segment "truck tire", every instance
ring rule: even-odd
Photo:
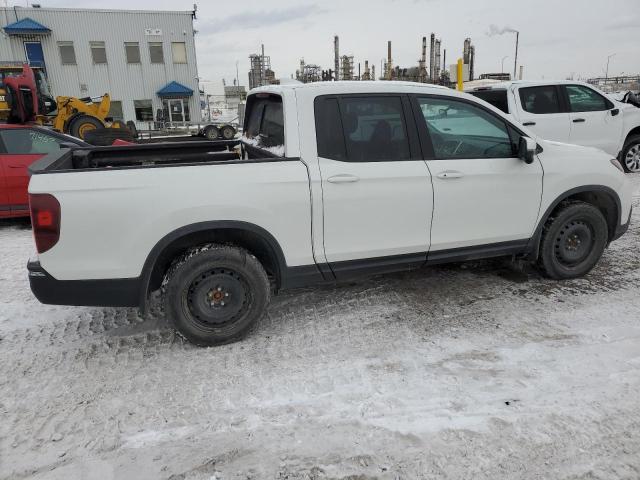
[[[203,132],[204,137],[210,140],[214,140],[218,139],[219,135],[219,131],[218,128],[212,125],[206,126]]]
[[[640,172],[640,135],[630,135],[627,139],[623,148],[621,158],[621,163],[625,171],[635,173]]]
[[[549,218],[544,226],[540,249],[539,264],[546,276],[555,279],[568,279],[580,277],[588,273],[600,259],[608,240],[608,228],[606,220],[601,212],[594,206],[583,202],[575,201],[566,204]]]
[[[68,126],[68,133],[71,135],[84,140],[87,133],[92,130],[99,129],[103,129],[104,125],[98,118],[83,114],[80,114],[72,118]]]
[[[221,130],[221,134],[223,139],[226,140],[230,140],[234,138],[236,134],[236,131],[234,127],[230,125],[225,125]]]
[[[97,129],[86,131],[84,140],[89,144],[97,146],[108,146],[113,144],[115,140],[123,140],[131,143],[134,140],[132,132],[127,128],[97,128]]]
[[[190,251],[176,262],[170,269],[165,280],[163,290],[165,314],[178,332],[193,344],[200,346],[212,346],[234,342],[245,336],[265,312],[270,300],[270,285],[266,272],[258,260],[250,253],[239,247],[213,244]]]

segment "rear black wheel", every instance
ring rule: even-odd
[[[567,204],[554,214],[545,226],[541,243],[540,264],[545,274],[551,278],[558,279],[567,279],[583,276],[593,268],[600,258],[606,245],[608,237],[608,229],[606,220],[601,212],[595,206],[582,202],[573,202]]]
[[[256,258],[244,249],[230,246],[213,245],[204,249],[193,251],[176,263],[169,272],[164,294],[165,312],[179,333],[191,342],[200,346],[210,346],[233,342],[243,337],[263,314],[270,300],[270,285],[265,270]]]
[[[228,140],[230,140],[234,138],[236,134],[236,132],[235,128],[230,125],[226,125],[222,128],[221,132],[223,139]]]

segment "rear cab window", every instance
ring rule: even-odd
[[[480,90],[468,92],[472,95],[485,101],[505,113],[510,114],[509,110],[507,93],[507,89],[499,89],[494,90],[490,89],[486,89],[484,90]]]
[[[242,141],[249,158],[272,157],[284,157],[285,149],[285,138],[283,104],[280,95],[261,93],[249,97],[247,101],[244,130]]]

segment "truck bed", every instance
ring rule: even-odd
[[[247,160],[241,160],[236,147],[240,144],[239,140],[217,140],[219,141],[178,142],[151,144],[64,149],[49,154],[30,166],[29,170],[32,175],[89,170],[158,167],[243,162]],[[253,159],[249,161],[274,161],[283,159],[270,156],[265,153],[265,158]]]

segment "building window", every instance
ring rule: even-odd
[[[132,64],[136,64],[140,63],[140,57],[139,42],[125,42],[125,49],[126,59],[127,63]]]
[[[109,114],[108,112],[108,117],[110,117],[114,119],[115,120],[124,120],[122,101],[112,100],[111,99]]]
[[[163,49],[162,42],[149,42],[149,47],[150,59],[151,63],[164,63]]]
[[[153,121],[153,111],[152,100],[134,100],[134,107],[136,119],[138,121]]]
[[[187,64],[187,59],[185,42],[172,42],[171,47],[172,45],[172,51],[173,63],[182,64]]]
[[[76,59],[74,47],[73,42],[69,41],[62,41],[57,43],[59,48],[61,59],[61,63],[64,65],[76,65]]]
[[[94,64],[106,64],[107,62],[106,50],[104,41],[91,41],[90,44],[91,53]]]

